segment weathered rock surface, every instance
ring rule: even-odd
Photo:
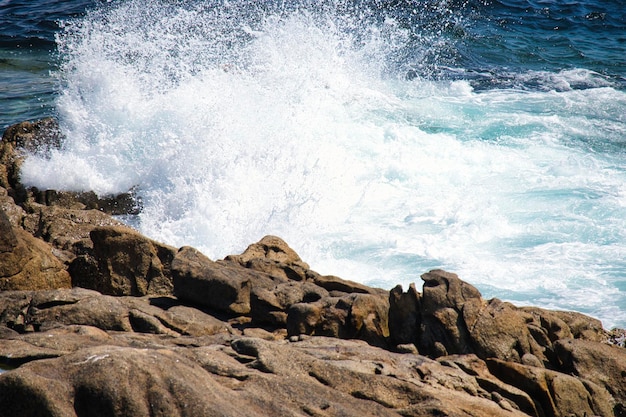
[[[148,239],[127,227],[112,227],[96,227],[91,230],[89,235],[93,244],[93,250],[86,254],[78,256],[69,267],[73,285],[94,289],[106,294],[139,296],[148,295],[172,295],[173,287],[171,272],[171,265],[177,250],[174,248]]]
[[[176,255],[172,263],[172,270],[174,281],[174,293],[179,299],[200,305],[210,309],[221,311],[227,314],[237,315],[250,313],[251,309],[250,303],[251,283],[255,278],[255,274],[244,269],[217,264],[195,249],[190,247],[183,247]]]
[[[594,342],[587,340],[567,338],[555,341],[555,350],[563,371],[592,382],[606,389],[620,405],[621,413],[626,413],[626,370],[626,351],[622,348]]]
[[[44,155],[63,141],[53,119],[9,127],[0,144],[0,416],[296,416],[492,416],[579,417],[626,415],[626,350],[618,345],[626,332],[614,331],[610,337],[599,321],[581,314],[515,306],[497,299],[484,300],[476,287],[441,269],[424,273],[422,293],[412,284],[405,293],[400,285],[388,291],[314,272],[281,238],[269,235],[240,253],[214,262],[192,247],[174,248],[148,239],[104,213],[119,210],[129,213],[141,206],[131,194],[103,199],[93,194],[26,189],[19,183],[19,167],[27,151]]]
[[[61,261],[53,255],[52,248],[41,240],[34,237],[22,229],[14,228],[4,211],[0,208],[0,290],[65,288],[70,286],[69,275]]]

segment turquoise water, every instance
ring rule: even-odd
[[[133,221],[143,233],[176,246],[193,245],[214,259],[238,252],[267,233],[281,236],[317,271],[384,287],[420,281],[419,275],[433,268],[444,268],[477,286],[486,297],[498,297],[517,303],[581,311],[601,318],[606,326],[626,326],[626,162],[623,155],[626,138],[626,18],[619,2],[298,2],[128,2],[69,3],[61,25],[56,11],[41,34],[43,46],[22,49],[5,29],[3,50],[19,68],[0,80],[5,85],[24,80],[28,87],[0,97],[11,113],[2,115],[4,123],[53,113],[60,119],[67,138],[64,149],[47,160],[29,157],[22,176],[27,183],[45,187],[115,193],[137,186],[146,209]],[[33,29],[11,29],[19,38]],[[17,65],[21,54],[29,59],[27,64]]]

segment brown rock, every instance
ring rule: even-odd
[[[132,327],[129,321],[129,311],[118,298],[101,294],[97,292],[80,288],[74,288],[70,290],[57,290],[34,292],[28,314],[28,321],[34,324],[35,329],[48,329],[60,325],[83,325],[96,327],[103,330],[132,331]]]
[[[314,277],[314,283],[330,292],[351,293],[376,294],[380,294],[379,290],[367,286],[353,281],[345,280],[335,276],[330,275],[324,276],[318,275]]]
[[[235,340],[232,345],[238,354],[253,359],[248,366],[273,376],[278,376],[283,382],[291,381],[310,393],[308,397],[315,401],[324,400],[329,405],[322,409],[310,407],[318,412],[311,415],[383,415],[428,416],[442,415],[457,416],[518,416],[527,415],[513,409],[504,415],[502,407],[492,400],[490,393],[481,391],[473,377],[458,369],[445,366],[421,356],[396,354],[367,345],[360,341],[339,340],[322,337],[313,337],[287,345],[246,338]],[[362,404],[369,404],[368,409],[362,410]],[[349,404],[352,408],[344,409]]]
[[[141,296],[146,295],[167,295],[172,293],[173,289],[171,274],[171,264],[177,249],[153,241],[126,227],[97,227],[90,232],[90,236],[93,243],[93,256],[85,255],[76,259],[70,267],[73,285],[96,290],[105,294]]]
[[[257,276],[243,268],[225,266],[212,261],[195,249],[190,247],[184,247],[175,255],[172,265],[172,271],[175,295],[180,299],[212,309],[235,315],[251,313],[250,298],[251,283]]]
[[[508,361],[532,363],[536,365],[559,367],[553,353],[553,342],[562,338],[572,337],[573,333],[568,323],[576,327],[576,334],[585,337],[595,338],[601,332],[601,325],[591,318],[583,325],[584,315],[566,312],[552,312],[536,308],[519,308],[497,299],[486,301],[474,287],[460,280],[456,275],[442,271],[432,271],[422,277],[425,281],[423,294],[421,298],[421,335],[419,351],[436,357],[441,355],[475,353],[482,359],[497,358]]]
[[[605,388],[616,399],[618,408],[626,413],[626,352],[623,348],[586,340],[574,339],[564,339],[555,342],[555,351],[564,371],[585,379]]]
[[[198,336],[203,336],[212,335],[220,333],[235,333],[230,325],[212,316],[194,308],[183,306],[174,306],[158,317],[170,328],[183,335]]]
[[[16,205],[14,199],[9,196],[7,189],[0,187],[0,210],[4,211],[12,226],[15,227],[22,227],[22,220],[26,214],[24,210],[20,206]],[[0,165],[0,170],[2,170],[2,165]]]
[[[18,366],[32,361],[49,358],[59,357],[89,346],[94,346],[116,342],[105,332],[97,328],[88,326],[71,326],[57,327],[44,332],[40,332],[21,334],[16,334],[10,337],[0,340],[0,364],[12,366]]]
[[[37,346],[21,340],[15,339],[0,339],[0,362],[3,366],[16,367],[28,362],[42,359],[59,357],[69,352],[46,347]]]
[[[389,301],[390,305],[389,312],[389,325],[390,341],[392,346],[408,344],[413,344],[417,345],[418,341],[421,321],[420,309],[420,295],[415,288],[415,284],[410,284],[408,291],[404,293],[400,285],[393,288],[389,294]]]
[[[326,298],[314,303],[298,303],[294,304],[289,308],[286,325],[289,336],[310,335],[317,334],[334,336],[339,334],[338,326],[331,327],[327,326],[322,326],[323,319],[322,312],[332,298]],[[343,315],[342,320],[345,324],[345,315]]]
[[[491,373],[504,382],[517,387],[529,394],[533,400],[540,415],[559,417],[594,415],[606,417],[613,417],[613,399],[606,389],[586,379],[578,379],[569,375],[549,370],[496,359],[488,359],[487,364]]]
[[[0,376],[0,416],[27,416],[48,415],[81,416],[186,416],[241,415],[241,404],[236,402],[232,391],[220,384],[198,365],[171,351],[137,349],[107,346],[85,349],[57,359],[32,362]],[[252,415],[259,415],[252,410],[246,410]]]
[[[425,314],[431,314],[441,308],[453,308],[459,312],[467,300],[482,299],[480,292],[470,284],[459,279],[458,275],[441,270],[433,270],[421,276],[424,281],[422,303],[422,309]]]
[[[455,355],[438,358],[438,362],[461,370],[468,375],[473,376],[481,389],[487,392],[490,397],[503,406],[505,399],[515,409],[519,410],[531,416],[539,416],[541,415],[536,407],[534,401],[528,393],[514,386],[505,383],[491,374],[485,362],[473,354],[466,355]]]
[[[0,326],[9,328],[19,332],[23,332],[28,323],[26,323],[26,317],[32,298],[32,291],[0,291]]]
[[[298,303],[291,306],[288,311],[287,324],[287,331],[289,336],[296,336],[302,334],[327,336],[348,339],[361,339],[375,346],[387,347],[388,343],[389,332],[388,325],[388,317],[389,305],[387,299],[369,294],[352,293],[343,297],[328,297],[312,303]]]
[[[4,210],[0,210],[0,254],[8,253],[13,251],[18,244],[18,240],[11,223]]]
[[[263,272],[275,277],[299,281],[305,280],[309,269],[309,265],[302,261],[296,252],[292,249],[281,239],[275,236],[266,236],[258,242],[249,246],[241,255],[234,255],[228,256],[225,260],[231,262],[235,262],[241,266]]]
[[[24,229],[33,235],[50,243],[56,248],[63,252],[69,264],[77,255],[82,255],[93,252],[93,244],[89,233],[99,226],[124,226],[121,222],[117,221],[110,216],[98,210],[67,209],[56,206],[46,206],[35,203],[29,203],[25,205],[29,212],[24,216],[23,225]]]
[[[255,280],[251,292],[251,315],[256,323],[267,324],[280,327],[285,327],[287,320],[287,310],[294,304],[302,302],[313,302],[329,296],[328,291],[309,282],[302,282],[288,281],[269,286],[258,285],[258,281]]]
[[[551,343],[561,339],[576,338],[594,341],[602,341],[606,340],[606,334],[600,321],[596,319],[577,312],[563,311],[554,311],[532,307],[522,307],[518,310],[528,313],[532,321],[528,320],[529,325],[539,327]]]
[[[12,197],[19,203],[23,202],[25,198],[25,191],[19,182],[19,170],[26,153],[35,153],[46,154],[52,149],[59,148],[62,140],[57,121],[51,118],[47,118],[38,121],[32,122],[27,121],[10,126],[4,132],[0,146],[0,187],[7,189]]]
[[[0,290],[28,290],[58,288],[66,288],[70,286],[69,276],[62,263],[53,255],[51,246],[20,229],[14,228],[3,210],[0,210],[0,257]]]
[[[466,324],[470,330],[470,335],[475,352],[482,358],[498,358],[509,361],[520,362],[522,357],[526,354],[532,354],[540,359],[545,360],[542,350],[532,337],[527,327],[523,316],[511,303],[505,303],[497,299],[493,299],[468,322],[466,317]]]
[[[480,311],[483,301],[479,291],[474,287],[460,280],[457,275],[440,270],[436,270],[422,275],[424,282],[421,304],[421,335],[418,350],[423,353],[435,356],[453,354],[474,353],[469,332],[463,316],[464,305],[469,301],[468,308],[475,315]]]

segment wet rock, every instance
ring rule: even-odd
[[[68,209],[55,206],[47,206],[35,203],[25,204],[27,211],[23,216],[21,224],[23,228],[34,236],[42,239],[52,245],[55,250],[55,255],[69,265],[77,256],[93,253],[93,243],[90,237],[90,232],[98,227],[107,226],[123,226],[123,224],[110,216],[97,210]]]
[[[33,122],[26,121],[8,127],[3,134],[0,144],[0,187],[5,188],[18,204],[26,199],[26,192],[19,180],[19,173],[21,165],[27,153],[37,153],[45,155],[61,146],[62,138],[58,124],[54,118],[47,118]]]
[[[116,215],[139,214],[142,208],[142,203],[140,198],[136,194],[136,190],[132,189],[127,192],[115,195],[99,196],[92,191],[82,192],[74,192],[54,190],[40,190],[34,187],[27,190],[27,199],[35,203],[51,207],[55,207],[76,210],[96,210],[109,215]]]

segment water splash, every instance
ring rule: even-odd
[[[377,7],[350,7],[348,3],[296,4],[245,2],[166,2],[126,1],[95,10],[82,19],[67,23],[57,42],[64,61],[59,72],[60,94],[57,105],[67,142],[48,161],[30,157],[24,165],[23,181],[41,187],[115,193],[136,187],[145,204],[136,226],[149,236],[176,246],[192,245],[215,258],[238,252],[267,233],[284,237],[315,270],[385,287],[419,280],[419,274],[436,267],[446,268],[477,285],[485,294],[519,302],[585,311],[602,318],[607,326],[626,323],[626,235],[626,171],[621,152],[626,130],[626,96],[592,71],[537,72],[494,76],[515,81],[478,91],[474,79],[441,76],[442,63],[454,64],[454,45],[448,32],[406,25],[406,14]],[[456,31],[466,23],[447,13]],[[449,68],[448,73],[462,74],[463,68]]]

